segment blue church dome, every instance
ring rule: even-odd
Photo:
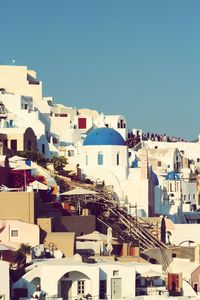
[[[164,179],[169,180],[180,180],[180,178],[179,174],[173,171],[170,171],[166,176],[166,178]]]
[[[83,144],[84,146],[93,145],[125,145],[125,142],[122,136],[115,130],[111,128],[104,127],[102,128],[98,128],[90,131],[89,133],[84,140]]]

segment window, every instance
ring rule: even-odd
[[[158,167],[161,167],[162,164],[161,161],[158,161],[157,164]]]
[[[87,167],[88,164],[88,155],[86,154],[85,159],[85,163]]]
[[[113,270],[113,276],[119,276],[119,270]]]
[[[77,294],[79,295],[80,294],[84,294],[85,292],[85,281],[83,280],[78,280],[77,287]]]
[[[17,140],[11,140],[11,150],[12,150],[16,151],[17,149]]]
[[[99,298],[101,299],[105,299],[106,298],[107,288],[107,281],[105,280],[100,280],[99,293]]]
[[[28,108],[28,104],[24,104],[24,109],[27,110]]]
[[[42,154],[45,154],[45,144],[42,144]]]
[[[11,237],[18,237],[18,230],[11,230],[11,234],[10,232]]]
[[[103,154],[104,153],[100,152],[98,154],[98,165],[103,165]]]
[[[58,142],[59,142],[57,137],[53,137],[52,140],[53,140],[53,144],[58,144]]]
[[[78,128],[81,129],[86,129],[87,127],[86,122],[86,118],[79,118],[78,121]]]
[[[117,152],[116,161],[117,165],[119,165],[120,158],[120,154],[118,153]]]

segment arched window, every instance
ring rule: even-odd
[[[98,165],[103,165],[103,152],[99,152],[98,155]]]
[[[85,157],[85,163],[87,167],[88,164],[88,154],[86,154]]]
[[[116,164],[119,165],[120,163],[120,153],[118,152],[116,156]]]

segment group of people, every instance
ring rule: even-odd
[[[168,136],[165,134],[152,133],[146,132],[148,133],[143,133],[141,136],[138,132],[137,134],[129,133],[128,136],[126,143],[129,148],[133,148],[134,147],[139,143],[142,141],[149,141],[147,140],[162,142],[172,142],[185,141],[184,139],[177,137],[172,137]]]
[[[166,135],[166,134],[150,133],[149,132],[145,134],[142,134],[142,140],[149,140],[163,142],[172,142],[185,141],[185,140],[179,137],[174,137],[176,136],[171,137]]]

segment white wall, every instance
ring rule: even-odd
[[[27,110],[32,110],[33,108],[33,102],[31,97],[29,97],[13,94],[1,94],[1,100],[3,104],[4,104],[8,111],[13,113],[16,114],[20,114],[21,110],[26,110],[24,109],[23,108],[25,103],[28,105]]]
[[[71,143],[75,143],[81,142],[81,131],[77,129],[74,129],[71,123],[70,122],[71,119],[70,116],[68,117],[50,117],[50,123],[51,125],[50,130],[52,134],[55,134],[59,136],[60,141],[62,145],[66,145]]]
[[[6,297],[3,299],[8,300],[10,300],[10,286],[9,281],[10,283],[9,274],[9,263],[5,261],[1,261],[0,259],[0,295],[4,295]]]
[[[148,140],[150,141],[143,141],[144,145],[148,148],[155,148],[156,145],[158,148],[159,149],[176,148],[183,153],[184,157],[197,161],[198,158],[200,158],[200,143],[198,142],[195,143],[191,142],[160,142],[152,141]]]
[[[109,170],[115,174],[118,179],[126,179],[128,174],[128,160],[127,147],[125,146],[106,146],[104,145],[96,146],[90,145],[92,146],[82,146],[80,150],[80,168],[83,169],[83,173],[86,173],[90,170],[95,168],[96,169],[98,168],[99,170],[103,168]],[[103,165],[98,165],[98,155],[99,151],[103,153]],[[117,153],[119,153],[119,165],[117,165]],[[88,157],[88,163],[86,163],[86,154]]]
[[[5,225],[4,229],[0,231],[0,238],[1,242],[11,246],[12,247],[14,247],[18,248],[18,246],[22,243],[28,243],[31,247],[38,245],[40,241],[39,240],[40,235],[39,230],[39,226],[34,224],[31,224],[16,220],[0,220],[1,223],[2,221]],[[16,237],[12,237],[11,234],[11,230],[18,230],[18,236]]]
[[[100,266],[99,264],[100,270],[100,279],[105,280],[106,278],[107,282],[107,296],[109,300],[111,296],[111,279],[114,278],[121,278],[122,282],[121,280],[122,285],[121,286],[122,298],[131,297],[135,296],[135,280],[136,282],[135,273],[135,267],[133,266],[131,267],[125,264],[101,264]],[[119,275],[115,276],[113,275],[113,271],[119,271]]]
[[[194,241],[196,243],[192,243],[191,246],[195,246],[195,244],[200,244],[200,237],[199,233],[200,229],[200,224],[174,224],[174,228],[176,228],[172,231],[170,231],[172,235],[171,236],[170,240],[172,244],[178,245],[182,242],[188,240]],[[188,243],[186,243],[182,245],[188,245]]]
[[[137,207],[137,213],[139,217],[149,217],[148,213],[149,209],[148,210],[149,204],[149,180],[147,179],[136,178],[136,179],[129,180],[124,184],[122,188],[125,196],[130,204],[138,206]]]
[[[197,191],[196,184],[196,182],[188,182],[182,181],[181,184],[183,198],[185,194],[186,198],[186,201],[190,201],[192,205],[193,204],[196,204],[195,196]],[[183,199],[184,201],[184,198]]]
[[[32,71],[33,70],[28,70],[26,66],[0,65],[0,86],[6,90],[8,92],[14,93],[16,94],[23,95],[32,96],[34,101],[36,102],[40,102],[42,98],[42,82],[38,80],[38,84],[29,84],[29,82],[27,79],[27,75],[30,74],[37,82],[36,77],[36,72]]]

